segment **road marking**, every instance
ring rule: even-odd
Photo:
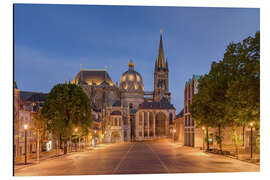
[[[169,169],[168,168],[162,161],[156,152],[152,149],[150,145],[146,143],[143,143],[147,145],[147,146],[153,153],[157,158],[159,161],[161,165],[167,172],[168,173],[169,173]]]
[[[117,172],[115,171],[119,171],[117,170],[119,169],[121,164],[127,156],[128,154],[131,150],[135,144],[136,143],[132,144],[128,150],[122,158],[118,164],[113,171],[113,174]]]

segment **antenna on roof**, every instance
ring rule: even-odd
[[[82,63],[80,63],[80,70],[82,70]]]

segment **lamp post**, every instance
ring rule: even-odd
[[[251,146],[251,152],[250,157],[252,160],[253,154],[253,129],[254,123],[252,122],[250,123],[251,131],[251,144],[250,148]]]
[[[24,125],[25,137],[25,166],[27,163],[27,133],[28,125],[26,124]]]
[[[203,133],[203,152],[204,150],[204,143],[205,139],[204,135],[205,127],[204,126],[202,127]]]
[[[96,135],[97,131],[95,129],[94,131],[94,145],[96,148]]]

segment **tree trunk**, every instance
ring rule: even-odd
[[[37,161],[39,161],[39,158],[40,154],[39,156],[40,148],[40,133],[38,128],[37,133],[37,151],[36,149],[37,157]]]
[[[235,135],[233,135],[234,139],[233,140],[235,148],[236,157],[238,160],[238,146],[237,137],[236,128],[234,124],[232,127],[233,134]]]
[[[62,136],[61,133],[59,138],[60,144],[60,149],[62,149],[62,142],[63,144]]]
[[[207,146],[207,151],[209,151],[209,140],[208,127],[206,128],[206,132]]]
[[[67,139],[64,139],[64,154],[67,154]]]
[[[243,126],[243,141],[242,145],[245,146],[245,126]]]
[[[72,140],[70,135],[70,142],[69,147],[71,153],[72,151]]]
[[[219,146],[221,147],[219,147],[222,152],[222,143],[221,130],[221,125],[218,126],[218,132],[219,130],[218,134],[219,132],[220,143]]]

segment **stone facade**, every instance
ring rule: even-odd
[[[16,157],[24,155],[26,150],[25,149],[25,134],[24,125],[28,126],[26,135],[27,137],[27,154],[29,154],[37,152],[37,139],[36,128],[35,124],[33,120],[34,115],[43,104],[45,100],[45,96],[48,94],[34,92],[20,91],[15,82],[14,83],[14,157]],[[41,144],[47,137],[43,136],[42,138],[41,136]],[[42,150],[42,144],[39,149]],[[45,132],[42,134],[46,134]]]
[[[182,144],[184,144],[184,109],[182,109],[180,113],[176,115],[175,122],[175,135],[174,140]]]
[[[158,55],[158,57],[155,63],[154,84],[154,92],[145,92],[144,89],[143,78],[135,69],[132,60],[128,63],[128,70],[121,75],[119,86],[117,82],[114,84],[106,70],[86,69],[81,69],[79,73],[74,77],[73,83],[80,85],[91,100],[91,104],[95,117],[99,117],[95,121],[100,123],[100,126],[96,126],[99,133],[98,138],[105,142],[113,142],[139,140],[151,139],[170,136],[171,129],[173,126],[175,115],[175,109],[171,103],[170,105],[170,96],[168,78],[168,61],[165,62],[162,40],[162,36],[161,34]]]

